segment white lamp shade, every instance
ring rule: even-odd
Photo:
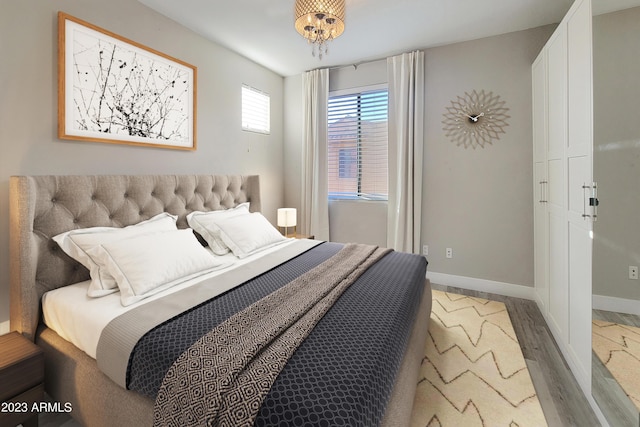
[[[296,226],[297,222],[297,212],[295,208],[279,208],[277,211],[277,225],[280,227],[291,227]]]

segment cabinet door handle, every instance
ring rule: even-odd
[[[587,198],[588,200],[587,190],[592,188],[584,183],[582,187],[583,191],[583,212],[582,216],[584,219],[589,218],[591,218],[591,214],[587,214]]]
[[[583,212],[582,217],[586,219],[587,218],[591,218],[593,222],[597,221],[597,212],[599,201],[597,195],[597,183],[593,182],[591,186],[584,184],[582,185],[583,191]],[[587,205],[590,210],[590,214],[587,214]],[[587,190],[591,190],[589,195],[587,194]]]
[[[597,187],[597,183],[593,181],[592,185],[592,189],[591,196],[589,199],[589,204],[591,208],[592,206],[592,212],[593,214],[592,216],[594,223],[597,219],[597,214],[599,203]]]
[[[540,197],[539,202],[542,203],[547,203],[546,194],[546,187],[547,181],[545,180],[539,182],[540,186]]]

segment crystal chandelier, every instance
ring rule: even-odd
[[[345,4],[345,0],[296,0],[295,5],[295,28],[313,47],[312,54],[316,57],[316,51],[320,59],[328,53],[327,46],[327,42],[332,40],[342,34],[344,30]]]

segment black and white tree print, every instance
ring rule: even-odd
[[[179,145],[188,143],[190,135],[191,98],[189,93],[191,82],[190,70],[139,49],[76,29],[73,40],[73,127],[78,130],[105,134],[171,141]]]

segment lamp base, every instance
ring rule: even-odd
[[[294,230],[292,236],[291,234],[290,236],[288,231],[290,227],[281,227],[282,230],[284,230],[284,232],[281,231],[281,232],[284,236],[285,237],[295,237],[296,233],[296,226],[293,227]]]

